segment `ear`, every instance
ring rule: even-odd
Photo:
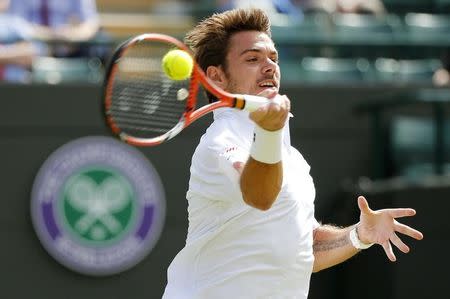
[[[209,66],[206,71],[206,76],[211,80],[217,85],[221,88],[223,88],[225,87],[227,83],[227,79],[225,74],[221,67],[219,66]]]

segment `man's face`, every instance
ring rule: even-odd
[[[227,61],[227,67],[225,75],[224,89],[232,93],[256,95],[261,94],[265,96],[278,94],[280,83],[280,70],[278,64],[278,55],[273,42],[265,33],[254,31],[243,31],[235,34],[231,37],[229,48],[226,59]]]

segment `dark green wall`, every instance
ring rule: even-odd
[[[66,269],[51,258],[41,246],[32,228],[29,211],[31,186],[38,170],[49,154],[65,143],[77,138],[92,135],[109,135],[101,114],[100,87],[96,86],[48,86],[44,85],[28,86],[0,85],[0,100],[2,104],[0,111],[0,151],[1,162],[0,178],[3,204],[0,210],[0,266],[1,298],[86,298],[160,298],[165,285],[167,266],[184,243],[187,226],[186,203],[185,199],[191,155],[199,138],[210,120],[210,116],[200,120],[170,142],[154,148],[141,148],[142,152],[149,158],[162,178],[167,198],[167,216],[164,231],[158,244],[145,260],[132,269],[118,275],[102,278],[83,276]],[[391,93],[396,90],[372,87],[303,87],[289,86],[283,91],[289,95],[295,116],[291,125],[292,142],[304,155],[312,167],[312,173],[317,189],[317,218],[326,222],[341,220],[350,223],[357,221],[355,194],[343,193],[341,184],[347,180],[353,181],[370,173],[370,132],[368,118],[354,113],[354,105],[369,98]],[[334,269],[313,276],[311,298],[351,298],[353,284],[371,284],[370,274],[393,278],[379,281],[378,290],[390,290],[397,271],[416,282],[418,277],[431,283],[433,277],[441,273],[423,273],[409,269],[433,262],[441,268],[445,268],[438,256],[445,252],[445,245],[438,251],[439,238],[430,237],[417,246],[419,253],[401,258],[397,268],[381,267],[389,262],[384,258],[378,259],[382,253],[380,248],[374,248],[349,262]],[[439,202],[438,209],[450,205],[442,197],[449,199],[449,191],[439,193],[438,198],[431,198],[433,193],[428,192],[418,201],[401,201],[406,204],[429,210]],[[372,256],[380,270],[354,274],[351,270],[371,262]],[[417,226],[426,228],[430,218],[423,219],[419,210]],[[391,292],[396,298],[406,298],[400,295],[403,288],[409,288],[408,284],[399,284],[402,289]],[[416,242],[408,242],[414,249]],[[416,298],[412,293],[408,298]],[[445,238],[445,244],[450,240]]]

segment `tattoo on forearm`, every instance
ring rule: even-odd
[[[313,245],[313,249],[315,252],[332,250],[341,247],[343,247],[349,244],[349,240],[348,236],[345,235],[341,237],[342,238],[331,240],[319,240],[315,241]]]

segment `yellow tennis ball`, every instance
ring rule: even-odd
[[[162,62],[162,67],[165,73],[170,79],[175,80],[184,80],[188,79],[191,75],[193,68],[193,60],[191,56],[186,52],[182,50],[171,50],[163,57]]]

